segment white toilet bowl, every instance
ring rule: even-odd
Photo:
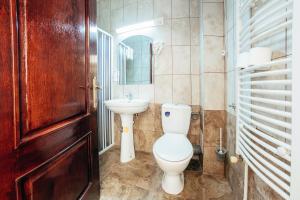
[[[184,186],[184,177],[183,172],[188,165],[193,155],[193,148],[190,142],[185,135],[181,134],[171,133],[166,133],[158,139],[155,143],[153,147],[153,153],[156,160],[159,166],[164,172],[162,179],[162,187],[164,191],[170,194],[178,194],[183,190]]]

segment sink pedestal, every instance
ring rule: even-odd
[[[112,100],[108,100],[104,102],[108,109],[115,113],[119,113],[121,117],[121,121],[123,130],[121,134],[121,150],[120,161],[123,163],[128,162],[134,159],[135,157],[134,143],[133,132],[133,115],[137,113],[140,113],[146,111],[149,105],[149,101],[140,99],[114,99]]]
[[[133,115],[131,114],[120,114],[121,118],[122,126],[121,141],[121,150],[120,161],[123,163],[128,162],[134,159],[135,157],[134,143],[133,134]]]

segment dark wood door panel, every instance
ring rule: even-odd
[[[17,150],[18,154],[18,161],[17,159],[18,167],[18,171],[17,176],[21,176],[34,168],[43,164],[50,159],[60,154],[67,148],[75,143],[79,140],[88,135],[94,135],[91,129],[90,125],[91,115],[87,115],[77,119],[66,125],[60,128],[55,128],[53,132],[46,133],[40,137],[35,138],[28,141],[20,144]]]
[[[87,190],[91,183],[90,141],[90,134],[86,137],[85,137],[61,155],[55,159],[50,161],[45,165],[34,170],[30,173],[24,176],[18,181],[18,185],[20,193],[20,199],[41,200],[71,200],[78,199]]]
[[[18,25],[20,64],[20,89],[21,123],[21,137],[34,130],[39,129],[80,114],[86,113],[87,103],[87,89],[86,47],[86,7],[87,5],[85,0],[58,0],[52,1],[30,0],[17,0],[18,21]]]
[[[0,0],[0,72],[0,168],[0,199],[6,200],[37,199],[91,199],[99,199],[99,177],[97,135],[97,111],[93,107],[92,96],[90,86],[96,71],[96,64],[92,58],[97,57],[96,44],[96,11],[96,0]]]

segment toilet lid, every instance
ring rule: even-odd
[[[177,134],[172,134],[169,133],[165,134],[156,141],[153,147],[154,150],[157,155],[161,158],[165,160],[173,162],[187,159],[193,152],[193,148],[190,142],[186,137],[185,135]]]

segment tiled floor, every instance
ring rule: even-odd
[[[100,175],[101,187],[100,200],[232,200],[231,189],[227,181],[210,176],[204,175],[199,175],[199,173],[190,171],[185,171],[185,186],[183,191],[176,196],[167,194],[161,189],[161,182],[162,172],[156,163],[154,158],[151,154],[142,152],[136,152],[136,159],[128,163],[124,164],[119,162],[119,154],[120,152],[118,148],[113,148],[100,156]]]

